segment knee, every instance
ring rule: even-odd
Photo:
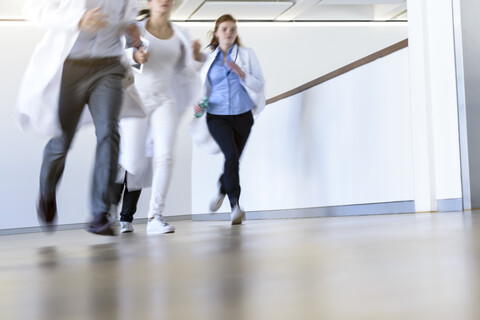
[[[162,166],[166,165],[169,166],[173,165],[173,164],[175,160],[173,154],[170,152],[166,152],[168,153],[162,153],[161,155],[155,156],[153,161],[155,166]]]
[[[67,153],[71,145],[72,139],[72,138],[64,134],[60,136],[52,138],[47,144],[45,148],[44,149],[44,156],[47,155],[53,154],[61,156],[65,156]]]
[[[120,139],[119,129],[118,126],[118,122],[114,121],[109,121],[104,125],[99,128],[96,128],[96,132],[97,142],[101,142],[105,140],[112,140],[118,143],[119,143]]]
[[[239,159],[236,157],[230,157],[225,159],[225,167],[228,168],[238,170],[239,164]]]

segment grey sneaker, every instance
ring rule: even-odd
[[[120,232],[123,233],[129,233],[134,231],[134,229],[132,223],[124,221],[120,221]]]
[[[236,204],[232,210],[231,215],[231,224],[233,225],[242,224],[242,222],[245,216],[245,212]]]
[[[217,196],[211,200],[210,205],[209,207],[210,211],[215,212],[222,206],[224,198],[225,198],[226,194],[223,194],[219,192]]]
[[[158,234],[171,233],[175,232],[175,227],[167,223],[163,216],[158,215],[154,215],[154,219],[148,221],[147,224],[147,234]]]

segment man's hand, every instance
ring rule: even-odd
[[[130,24],[126,26],[125,33],[127,40],[127,46],[130,47],[138,47],[141,43],[140,35],[140,31],[135,23],[130,23]]]
[[[201,45],[199,41],[198,40],[194,40],[192,43],[192,48],[193,58],[197,61],[201,61],[201,52],[200,54]]]
[[[82,17],[79,23],[79,29],[86,31],[90,33],[95,33],[106,26],[107,26],[108,22],[108,18],[109,16],[100,12],[103,7],[98,7],[93,9],[87,10]]]

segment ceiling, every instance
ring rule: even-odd
[[[244,21],[400,21],[407,20],[407,7],[406,0],[259,0],[176,0],[171,18],[175,21],[213,21],[222,14],[229,13],[239,20]],[[0,0],[0,20],[22,20],[21,9],[25,0]],[[147,0],[138,0],[140,8],[145,6]]]
[[[222,14],[229,13],[239,20],[254,21],[374,21],[407,20],[407,7],[406,0],[259,0],[177,0],[172,15],[172,20],[187,21],[195,21],[214,20]],[[144,2],[146,0],[138,0]]]

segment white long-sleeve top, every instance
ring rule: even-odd
[[[196,63],[193,58],[193,54],[191,48],[191,42],[188,31],[172,23],[171,25],[174,31],[174,35],[171,45],[176,47],[163,48],[163,49],[172,50],[172,54],[177,52],[178,56],[171,55],[169,59],[171,59],[167,66],[165,61],[157,61],[155,50],[162,50],[153,43],[160,41],[167,46],[167,42],[157,39],[150,39],[150,46],[148,50],[150,53],[148,63],[144,65],[142,74],[135,73],[135,86],[138,92],[144,92],[151,93],[153,90],[167,100],[169,94],[173,94],[174,99],[178,114],[183,114],[185,110],[190,110],[193,116],[192,106],[201,95],[202,90],[201,81],[198,74],[195,69]],[[144,188],[149,186],[151,182],[151,171],[145,170],[145,161],[138,161],[138,155],[133,155],[123,151],[121,147],[120,153],[119,162],[123,169],[132,174],[128,176],[128,188],[132,190]],[[146,161],[153,156],[151,137],[146,141],[137,141],[132,143],[144,144],[147,146],[145,154]],[[142,37],[148,39],[147,29],[145,29],[146,21],[142,21],[137,24],[141,33]],[[133,49],[127,49],[126,52],[127,57],[132,65],[137,64],[133,59]],[[117,182],[123,182],[124,173],[121,171]],[[123,122],[120,120],[120,128],[122,133]],[[160,69],[170,70],[162,73]],[[149,82],[157,84],[150,87]],[[128,148],[128,145],[124,149],[130,150],[136,148]],[[177,51],[178,46],[179,45],[180,51]]]

